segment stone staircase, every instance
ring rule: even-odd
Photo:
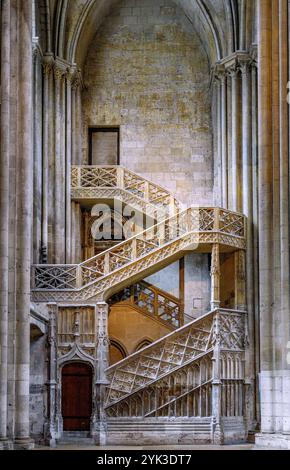
[[[105,409],[112,435],[108,436],[109,442],[114,442],[120,423],[126,423],[121,436],[125,443],[133,429],[143,435],[142,440],[147,440],[156,433],[155,425],[175,424],[176,432],[185,429],[181,423],[186,423],[194,433],[202,429],[204,442],[214,442],[217,424],[225,427],[231,417],[231,424],[235,417],[243,418],[244,411],[244,367],[246,336],[245,322],[246,316],[243,312],[220,310],[215,310],[173,332],[160,340],[107,369],[108,384],[106,394]],[[240,439],[246,434],[239,418],[235,428],[239,428]],[[221,416],[221,404],[226,407],[226,416]],[[125,436],[125,428],[129,434]]]
[[[105,300],[119,290],[152,274],[180,258],[188,251],[199,251],[210,252],[213,245],[219,245],[227,251],[232,250],[245,250],[246,246],[245,237],[245,220],[244,216],[225,210],[217,208],[190,208],[158,223],[153,226],[108,250],[78,265],[34,265],[32,269],[32,299],[36,302],[98,300]]]
[[[159,220],[169,215],[173,215],[181,209],[181,205],[173,195],[168,190],[121,166],[73,166],[71,177],[71,194],[72,200],[79,202],[86,200],[96,201],[101,200],[109,200],[116,199],[147,215]]]
[[[80,264],[68,265],[36,265],[32,267],[32,301],[54,303],[54,324],[62,324],[62,343],[58,353],[58,365],[70,360],[88,360],[93,365],[97,387],[93,435],[99,434],[101,443],[128,443],[133,436],[139,436],[142,443],[171,442],[221,442],[225,436],[223,429],[235,429],[235,435],[242,439],[246,435],[244,366],[246,342],[246,312],[219,309],[219,253],[244,252],[246,248],[246,221],[242,214],[219,208],[203,207],[181,210],[178,202],[168,191],[121,167],[72,167],[72,198],[77,201],[119,199],[152,217],[152,225],[147,229]],[[143,280],[186,254],[189,251],[212,253],[212,311],[196,320],[183,325],[184,316],[177,299]],[[171,325],[173,332],[118,363],[108,368],[108,303],[110,298],[116,301],[128,301],[145,314]],[[85,326],[90,324],[90,335],[86,334]],[[87,313],[82,321],[82,307]],[[61,311],[62,322],[57,319]]]

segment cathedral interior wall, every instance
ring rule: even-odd
[[[141,0],[135,8],[129,0],[119,4],[103,22],[89,49],[84,70],[85,89],[82,102],[83,114],[83,162],[87,161],[87,126],[120,126],[120,164],[162,185],[169,190],[186,205],[211,205],[213,180],[212,169],[212,139],[210,77],[208,58],[200,40],[186,16],[176,4],[167,0]]]

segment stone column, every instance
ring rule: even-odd
[[[78,165],[82,165],[84,164],[83,160],[82,149],[82,97],[81,93],[82,87],[82,85],[80,73],[78,73],[78,78],[79,86],[77,87],[76,94],[76,109],[77,123],[76,144],[77,163]]]
[[[217,109],[216,110],[217,121],[216,125],[217,131],[217,158],[218,166],[216,188],[215,190],[219,197],[217,206],[225,208],[228,208],[228,152],[227,143],[228,139],[227,132],[228,134],[227,123],[227,82],[225,66],[218,63],[215,68],[215,77],[216,105]]]
[[[280,232],[281,230],[280,238],[281,242],[280,251],[281,275],[281,298],[282,334],[284,345],[290,341],[290,305],[289,282],[290,272],[289,257],[290,243],[289,222],[289,196],[290,192],[289,157],[289,134],[290,130],[289,126],[290,122],[289,115],[290,103],[285,102],[285,86],[287,89],[289,78],[290,54],[290,6],[288,0],[279,0],[279,62],[280,66],[279,73],[279,97],[280,107],[279,111],[280,135],[279,163],[280,171]],[[290,434],[290,412],[288,412],[288,418],[285,417],[283,424],[283,431]],[[289,369],[290,365],[286,355],[290,352],[285,350],[282,359],[281,364],[283,368]],[[286,403],[289,399],[290,385],[289,390],[284,393],[284,402]],[[288,39],[288,54],[286,53],[285,48]]]
[[[32,131],[33,127],[32,108],[32,0],[27,0],[18,4],[19,42],[19,65],[18,72],[19,76],[18,87],[18,138],[17,171],[18,180],[17,201],[18,206],[17,215],[17,250],[16,273],[16,305],[17,325],[15,337],[16,345],[15,398],[15,448],[31,448],[31,443],[29,436],[29,378],[30,356],[30,282],[32,221],[33,205],[33,151],[32,146],[33,138]]]
[[[50,99],[50,92],[52,76],[53,59],[52,55],[46,55],[43,59],[43,138],[42,161],[42,226],[41,249],[41,263],[46,263],[48,255],[48,192],[49,178],[48,174],[49,162],[49,148],[50,144],[49,137],[49,123],[51,118],[50,107],[51,106]]]
[[[75,71],[71,68],[68,72],[66,78],[66,173],[66,227],[65,231],[66,247],[66,256],[65,260],[67,264],[70,264],[72,259],[71,236],[71,216],[72,212],[71,201],[71,173],[72,151],[72,81]]]
[[[252,125],[252,60],[249,58],[240,59],[241,72],[242,78],[242,200],[243,212],[247,217],[247,248],[246,253],[240,252],[236,252],[236,308],[247,311],[248,330],[249,334],[249,343],[246,351],[245,372],[245,381],[247,384],[247,408],[248,413],[246,417],[250,431],[254,428],[255,406],[255,394],[254,385],[256,374],[255,349],[255,319],[257,312],[255,305],[255,289],[254,246],[253,201],[254,197],[253,182]]]
[[[253,284],[254,301],[253,305],[254,311],[254,328],[253,341],[255,359],[255,377],[259,370],[260,358],[259,343],[260,331],[259,304],[259,259],[258,236],[258,202],[259,198],[258,193],[258,156],[257,133],[257,121],[258,117],[257,106],[257,65],[255,61],[252,62],[251,73],[252,77],[251,81],[252,89],[252,109],[251,113],[252,117],[252,173],[253,195],[253,222],[252,226],[253,236],[253,270],[254,286]],[[255,418],[259,421],[260,419],[260,403],[258,399],[259,395],[259,385],[257,380],[256,382],[256,393],[254,397],[256,408]],[[250,330],[251,326],[249,326],[250,341],[251,339],[251,332]]]
[[[232,84],[232,209],[235,211],[241,211],[241,206],[240,202],[241,196],[240,166],[240,142],[239,119],[239,86],[238,69],[236,65],[230,68],[230,72]]]
[[[54,204],[54,262],[58,264],[64,263],[65,259],[65,200],[65,196],[63,176],[63,168],[65,164],[65,160],[62,151],[62,118],[61,120],[62,112],[62,94],[63,78],[66,71],[62,63],[58,63],[56,62],[54,66],[55,94],[55,168],[54,183],[55,187]]]
[[[8,406],[7,395],[8,339],[8,275],[9,267],[8,258],[9,236],[9,178],[10,126],[10,0],[3,0],[1,7],[2,8],[1,15],[1,117],[0,140],[1,145],[0,152],[0,235],[0,449],[7,440],[7,410]]]
[[[42,259],[41,253],[42,223],[42,201],[41,197],[42,191],[42,151],[43,145],[42,141],[43,131],[43,120],[42,116],[43,96],[42,61],[42,54],[37,39],[33,39],[33,44],[33,158],[34,164],[33,187],[34,194],[41,196],[39,197],[33,197],[33,237],[32,244],[33,248],[32,259],[34,263],[39,263]]]
[[[272,289],[274,276],[272,263],[273,259],[272,255],[273,251],[272,227],[273,219],[271,210],[273,199],[273,195],[272,178],[273,174],[272,151],[273,144],[272,133],[273,128],[271,107],[272,99],[272,74],[271,59],[272,39],[270,31],[272,26],[271,9],[271,0],[258,0],[259,10],[259,84],[258,88],[259,108],[258,118],[259,178],[259,234],[260,294],[261,339],[262,343],[262,368],[266,370],[272,369],[272,347],[269,343],[272,329],[271,306],[273,302],[273,293]]]
[[[215,159],[214,172],[214,205],[220,207],[222,204],[223,187],[222,176],[222,150],[221,133],[222,135],[221,126],[221,86],[218,73],[214,79],[213,90],[213,95],[212,114],[216,121],[216,130],[214,134],[214,146],[216,149],[217,158]]]
[[[97,302],[96,307],[96,329],[97,327],[96,336],[97,340],[96,357],[97,364],[96,377],[96,405],[95,428],[95,436],[96,444],[101,445],[106,445],[106,417],[104,409],[105,399],[105,392],[106,386],[109,383],[106,376],[106,369],[109,365],[109,347],[108,324],[108,319],[109,307],[107,303],[103,302]]]
[[[235,308],[238,310],[247,311],[246,300],[246,254],[244,250],[239,250],[235,252]]]
[[[249,60],[245,59],[241,64],[242,80],[242,189],[243,213],[250,219],[250,223],[248,224],[248,228],[251,228],[252,224],[252,206],[253,202],[252,179],[252,159],[251,136],[251,77]]]
[[[227,130],[227,76],[224,70],[220,76],[221,84],[221,144],[222,150],[221,148],[222,156],[222,204],[223,208],[228,208],[228,153]]]
[[[274,363],[273,326],[272,319],[274,300],[274,283],[275,277],[273,253],[273,212],[268,209],[273,207],[273,131],[272,97],[273,87],[272,64],[272,28],[272,0],[258,0],[258,25],[259,37],[258,42],[259,46],[258,53],[259,72],[258,77],[258,100],[259,104],[258,121],[259,184],[259,218],[258,222],[259,230],[259,275],[260,303],[259,307],[260,315],[259,327],[260,331],[260,365],[261,369],[260,382],[260,395],[262,403],[261,416],[261,427],[263,432],[275,433],[275,420],[271,398],[275,400],[273,378]]]
[[[220,253],[219,244],[213,244],[212,250],[211,271],[211,308],[212,310],[216,309],[220,307]]]

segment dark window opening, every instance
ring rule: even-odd
[[[89,128],[89,165],[100,165],[104,166],[109,165],[120,165],[120,131],[118,127],[96,127],[94,128]]]

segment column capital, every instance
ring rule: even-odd
[[[55,60],[53,68],[54,77],[56,81],[59,81],[63,79],[67,74],[67,65],[58,60]]]
[[[80,90],[84,88],[84,85],[81,70],[77,68],[74,69],[74,74],[72,78],[72,88],[75,90],[80,89]]]
[[[231,77],[232,80],[235,80],[237,77],[237,75],[240,69],[239,68],[236,62],[235,64],[234,64],[226,69],[227,71],[227,75]]]
[[[46,53],[42,58],[42,60],[43,72],[45,76],[49,76],[53,69],[54,63],[54,55],[51,53]]]
[[[42,58],[43,56],[43,52],[39,42],[39,38],[37,37],[33,37],[32,42],[32,49],[33,57],[34,59],[38,57]]]
[[[239,61],[239,68],[242,74],[243,75],[247,75],[245,74],[249,73],[251,66],[253,61],[251,57],[250,56],[248,57],[242,57]]]
[[[212,75],[213,79],[221,82],[225,81],[226,77],[226,71],[225,66],[219,63],[216,63],[212,68]]]
[[[237,73],[241,71],[243,67],[247,64],[251,64],[256,56],[254,44],[250,51],[251,52],[242,51],[238,51],[224,58],[218,62],[213,66],[213,73],[215,77],[220,77],[228,75],[235,77]]]
[[[254,44],[251,45],[249,52],[250,55],[252,60],[252,64],[255,64],[256,66],[258,59],[258,45],[254,43]]]

